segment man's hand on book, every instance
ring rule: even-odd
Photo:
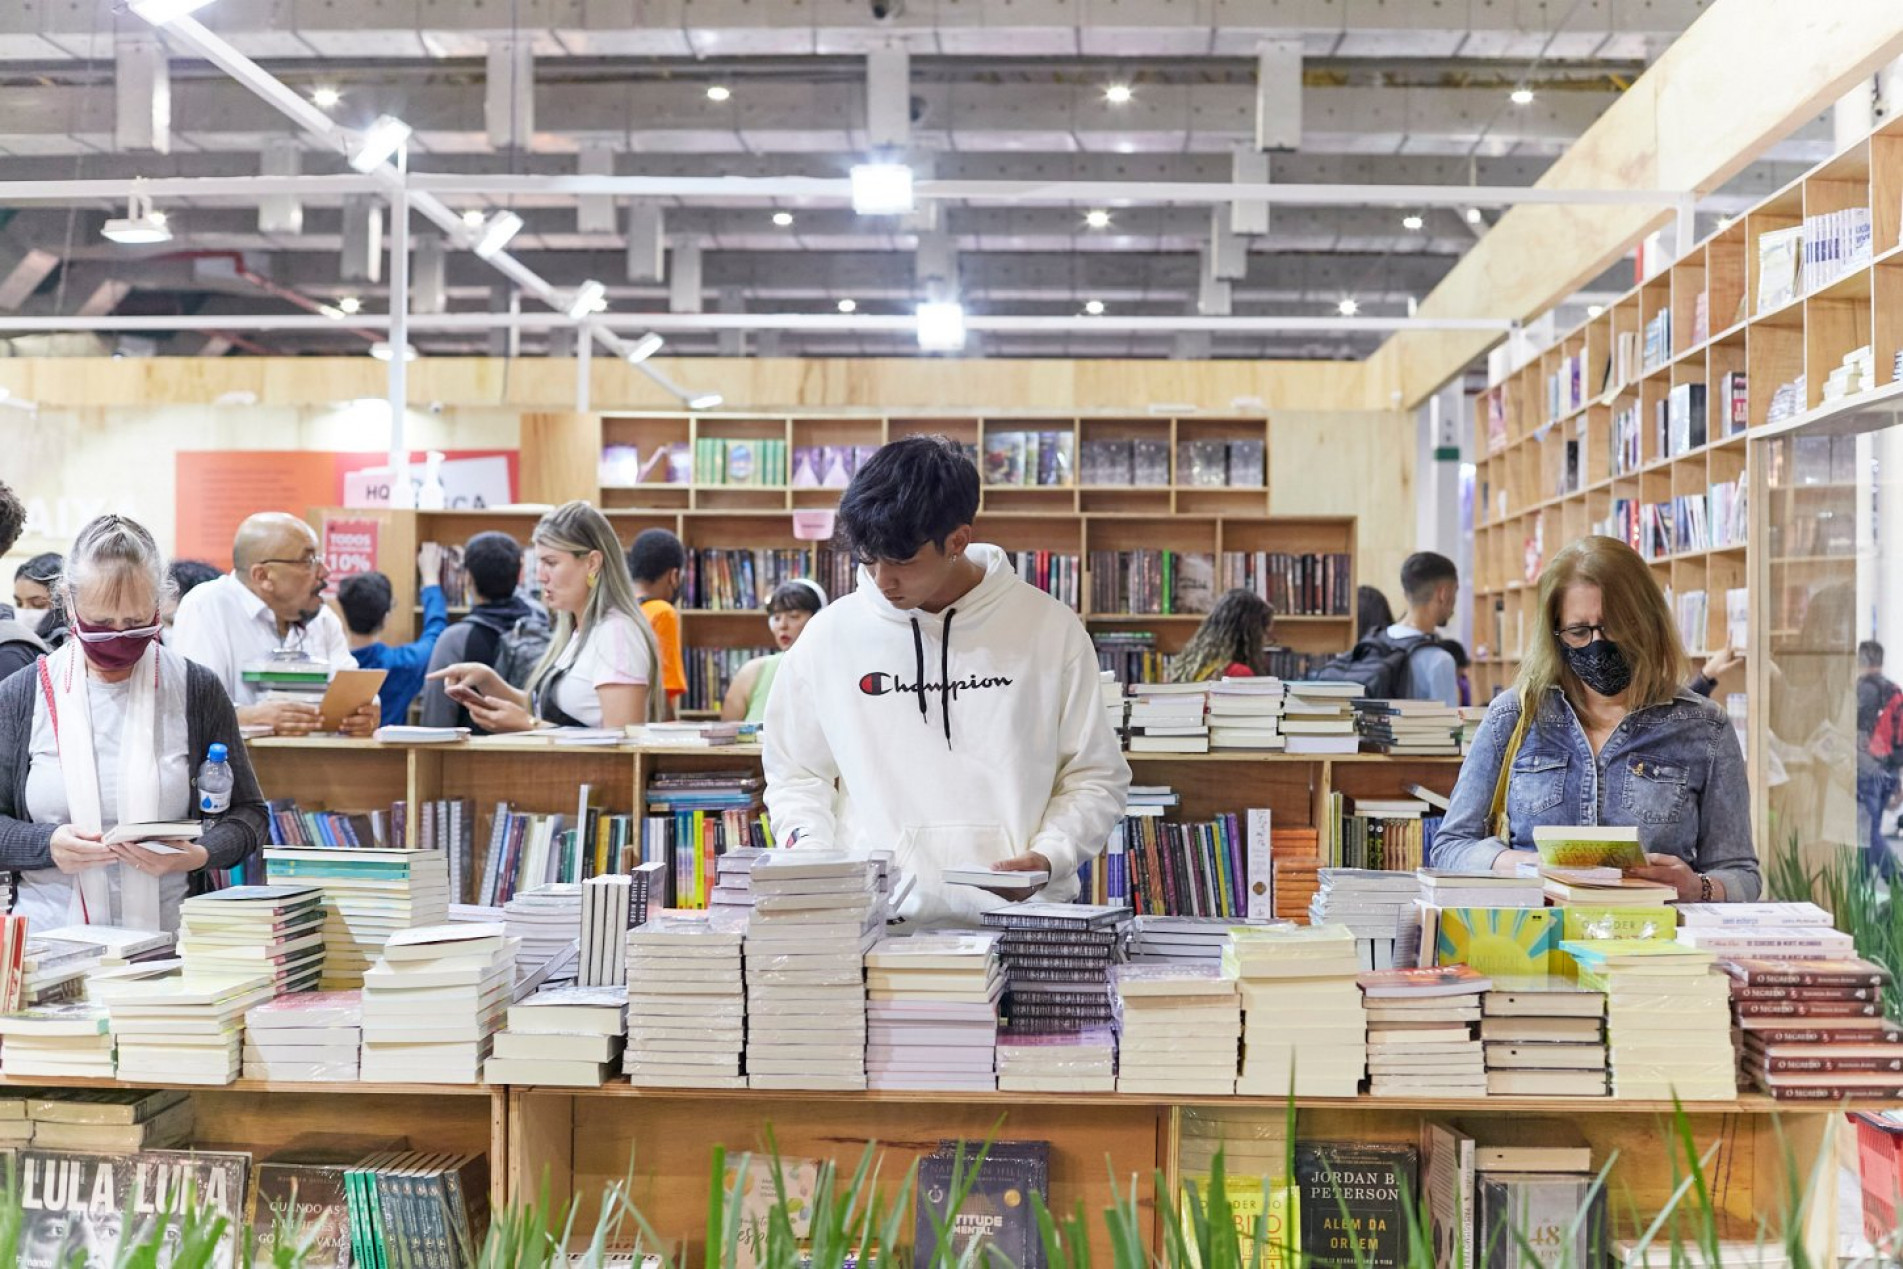
[[[997,871],[1017,872],[1026,871],[1051,871],[1051,864],[1045,856],[1036,851],[1030,851],[991,865]],[[1009,900],[1021,900],[1036,892],[1022,889],[995,889],[987,887],[988,892]]]

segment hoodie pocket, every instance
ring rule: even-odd
[[[1023,853],[1011,843],[1002,827],[994,823],[939,823],[905,826],[894,848],[896,865],[915,879],[915,889],[903,908],[906,918],[925,923],[974,918],[983,911],[997,906],[1004,901],[984,890],[967,886],[947,886],[942,879],[944,868],[967,865],[988,866]]]

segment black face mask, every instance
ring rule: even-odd
[[[1632,667],[1620,648],[1614,643],[1602,637],[1581,650],[1561,645],[1568,667],[1588,687],[1598,694],[1609,698],[1619,696],[1630,684],[1633,677]]]

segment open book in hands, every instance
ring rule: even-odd
[[[203,827],[199,821],[126,823],[117,825],[102,837],[102,844],[136,843],[154,854],[174,854],[181,853],[177,848],[168,844],[169,840],[196,840],[202,835]]]

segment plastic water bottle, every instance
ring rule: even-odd
[[[205,816],[221,815],[229,809],[234,782],[234,777],[229,765],[227,745],[215,743],[209,746],[207,759],[199,768],[197,780],[200,815]]]

